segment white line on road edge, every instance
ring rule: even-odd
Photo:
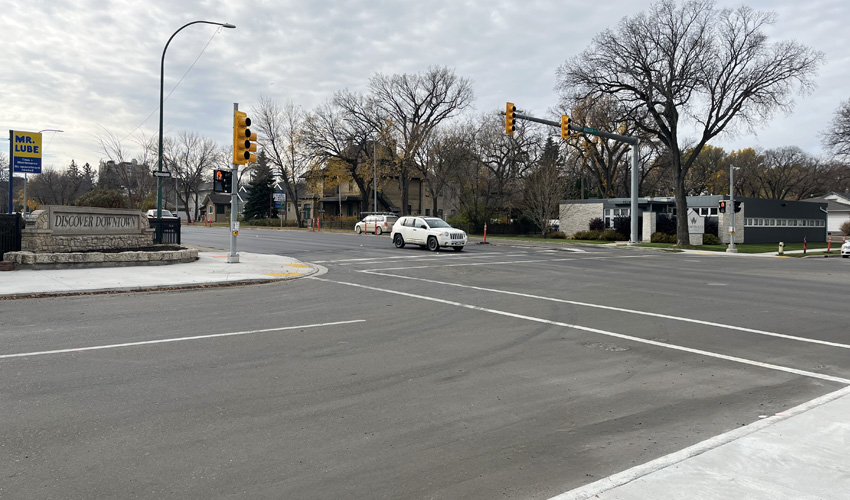
[[[850,387],[846,387],[837,391],[825,395],[765,419],[756,421],[748,425],[711,438],[676,452],[567,492],[551,498],[548,500],[582,500],[591,499],[600,494],[681,462],[699,455],[754,433],[781,421],[800,414],[822,405],[846,396],[850,395]]]
[[[841,348],[850,349],[850,344],[845,344],[784,334],[749,328],[689,318],[602,305],[536,295],[460,284],[407,276],[389,274],[379,271],[364,270],[359,272],[376,275],[425,282],[442,285],[517,296],[534,299],[607,310],[654,317],[720,328],[727,329],[809,343]]]
[[[367,321],[366,320],[353,320],[304,325],[275,328],[244,331],[205,335],[144,341],[116,344],[54,350],[0,355],[0,359],[5,359],[67,353],[76,353],[88,351],[109,349],[166,343],[208,339],[223,337],[255,334],[288,330],[341,325]]]
[[[849,385],[850,379],[844,378],[756,361],[688,347],[645,339],[637,337],[604,330],[507,312],[426,296],[347,282],[335,281],[323,278],[307,278],[330,283],[339,284],[414,298],[505,316],[535,322],[570,328],[664,348],[686,352],[763,368]]]

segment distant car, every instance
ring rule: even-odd
[[[385,215],[371,215],[367,216],[362,220],[356,223],[354,230],[358,235],[363,232],[381,234],[385,232],[390,232],[394,224],[398,220],[398,216],[387,214]]]
[[[432,251],[437,251],[442,247],[450,247],[459,252],[464,248],[468,241],[467,234],[460,229],[456,229],[440,218],[430,217],[405,216],[399,219],[392,228],[391,237],[394,244],[397,248],[402,248],[407,244],[417,244]]]
[[[162,219],[177,219],[178,217],[168,210],[161,210]],[[146,214],[148,218],[156,218],[157,214],[157,209],[151,209],[153,210],[148,210]]]
[[[844,258],[850,257],[850,240],[845,240],[841,248],[841,256]]]

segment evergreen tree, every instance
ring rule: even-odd
[[[251,180],[248,185],[248,197],[245,204],[244,215],[245,220],[250,219],[272,218],[277,217],[277,211],[274,207],[272,200],[274,177],[266,156],[264,152],[260,151],[256,165],[253,170]]]

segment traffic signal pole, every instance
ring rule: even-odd
[[[726,252],[731,253],[737,253],[738,251],[735,245],[736,219],[736,205],[734,195],[734,165],[730,164],[730,201],[729,205],[731,208],[731,226],[729,230],[730,232],[730,242]]]
[[[230,252],[227,258],[227,263],[239,263],[239,256],[237,252],[238,220],[238,200],[237,196],[238,190],[238,164],[234,162],[231,167],[232,171],[231,200],[230,225]],[[238,109],[238,103],[234,103],[234,114]],[[236,125],[234,125],[234,135],[236,132]]]
[[[636,137],[627,136],[598,130],[598,129],[574,125],[568,118],[559,122],[539,118],[514,112],[512,115],[514,118],[543,124],[555,127],[560,130],[566,123],[569,131],[589,134],[599,136],[608,139],[624,142],[632,146],[631,189],[630,217],[631,221],[630,236],[629,245],[639,244],[638,235],[638,187],[639,183],[638,172],[638,161],[639,157],[638,152],[639,139]]]

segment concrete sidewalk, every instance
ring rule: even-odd
[[[700,443],[680,451],[555,497],[550,500],[577,500],[590,499],[613,500],[724,500],[735,499],[758,500],[842,500],[850,498],[850,458],[846,455],[850,441],[850,390],[850,386],[794,408]]]
[[[227,251],[199,252],[199,258],[196,262],[153,266],[138,266],[42,270],[19,270],[0,273],[0,298],[27,298],[35,296],[118,291],[137,291],[154,289],[175,288],[220,284],[255,283],[291,279],[317,274],[324,271],[322,267],[304,263],[288,257],[240,252],[238,263],[227,263]]]

